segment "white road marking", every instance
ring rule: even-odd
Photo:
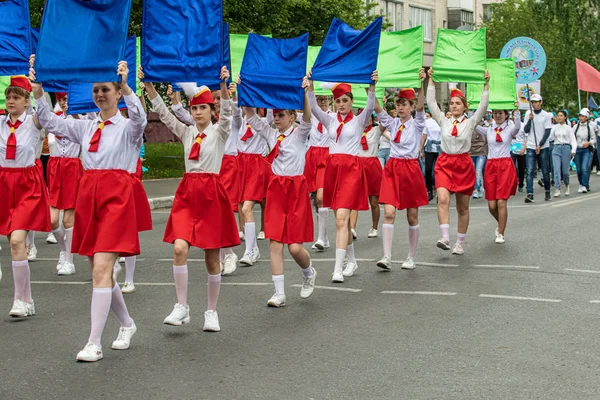
[[[84,285],[93,283],[91,281],[87,282],[83,282],[65,281],[31,281],[31,284],[47,284],[66,285]]]
[[[574,269],[570,269],[566,268],[565,271],[578,272],[587,273],[591,273],[600,274],[600,271],[594,270],[586,270]]]
[[[318,289],[330,290],[346,292],[351,292],[355,293],[362,292],[362,289],[358,289],[350,288],[339,287],[323,286],[315,285],[315,288]],[[303,286],[299,284],[294,284],[290,286],[300,288]]]
[[[454,296],[458,294],[455,292],[441,292],[419,291],[382,291],[381,294],[398,294],[419,295],[426,295],[447,296]]]
[[[441,267],[445,267],[456,268],[460,266],[456,264],[452,264],[434,263],[420,262],[416,262],[416,265],[419,266]]]
[[[562,301],[563,300],[557,299],[548,299],[540,298],[528,297],[514,296],[498,295],[484,294],[480,294],[479,297],[482,298],[490,298],[505,299],[514,300],[535,301],[539,302],[558,303]]]
[[[473,265],[473,267],[484,268],[491,268],[512,269],[540,269],[540,267],[538,266],[528,266],[508,265],[499,265],[485,264],[481,264],[479,265]]]
[[[312,263],[313,262],[335,262],[335,258],[311,258]],[[356,260],[359,262],[375,262],[375,259],[365,259],[357,258]],[[186,261],[191,262],[204,262],[204,259],[189,259]],[[165,262],[171,262],[174,260],[170,259],[159,259],[156,261]],[[270,259],[260,259],[255,263],[264,262],[270,262]],[[295,260],[285,258],[287,259],[284,259],[285,262],[295,262]]]
[[[588,200],[600,198],[600,193],[595,193],[597,194],[586,195],[583,197],[562,201],[556,204],[551,205],[553,208],[566,206],[583,202]]]
[[[591,300],[590,303],[593,304],[600,304],[600,300]]]
[[[241,282],[237,283],[231,282],[221,282],[221,285],[232,286],[270,286],[274,284],[271,282]]]

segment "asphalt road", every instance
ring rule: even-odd
[[[0,284],[0,399],[377,399],[598,399],[600,395],[598,333],[600,306],[600,266],[597,258],[600,190],[544,202],[542,189],[536,187],[536,204],[524,205],[522,192],[511,202],[505,245],[494,244],[494,222],[484,200],[472,200],[471,223],[464,256],[454,256],[435,247],[439,232],[434,204],[420,210],[421,238],[415,271],[402,271],[399,267],[407,252],[407,224],[403,213],[398,214],[393,252],[394,268],[390,273],[379,270],[374,264],[382,254],[381,238],[366,239],[371,216],[363,212],[359,219],[359,239],[355,244],[359,265],[356,275],[342,284],[331,284],[334,250],[313,254],[318,287],[310,299],[300,300],[301,273],[293,261],[286,261],[287,306],[278,310],[265,306],[272,292],[267,241],[258,241],[263,260],[251,268],[239,268],[234,276],[224,278],[218,308],[222,331],[218,333],[202,333],[203,314],[206,304],[206,277],[201,249],[191,250],[189,298],[193,323],[178,328],[162,324],[176,302],[171,269],[172,246],[161,242],[169,210],[153,212],[154,230],[141,234],[142,250],[136,273],[137,292],[125,297],[139,330],[127,352],[109,349],[119,327],[112,315],[103,336],[104,360],[89,364],[77,363],[74,356],[85,344],[89,333],[90,273],[84,258],[76,257],[77,275],[59,278],[54,271],[59,249],[44,242],[45,235],[37,234],[38,260],[31,264],[37,316],[23,321],[8,318],[13,292],[7,238],[0,238],[3,279]],[[456,215],[453,211],[451,226],[452,240],[456,233]],[[592,176],[592,189],[599,187],[600,177]],[[328,227],[333,232],[333,216]]]

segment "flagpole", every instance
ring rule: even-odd
[[[578,96],[579,110],[581,110],[581,100],[580,91],[578,88]]]

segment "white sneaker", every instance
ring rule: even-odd
[[[224,259],[224,268],[221,274],[225,276],[233,274],[236,271],[238,258],[236,254],[232,253],[233,254],[227,254]]]
[[[119,350],[127,350],[130,346],[131,339],[137,331],[137,327],[132,319],[132,326],[128,328],[126,327],[120,327],[117,339],[112,343],[112,349]]]
[[[600,175],[600,171],[599,170],[596,174],[596,175]]]
[[[103,355],[101,347],[91,343],[88,343],[77,355],[76,359],[79,361],[90,362],[100,361],[103,357]]]
[[[497,226],[495,229],[495,237],[497,238],[499,235],[499,230]]]
[[[265,235],[264,231],[260,231],[257,236],[257,240],[265,240]]]
[[[243,266],[251,266],[256,262],[257,262],[260,257],[260,253],[258,247],[256,247],[250,252],[245,252],[243,256],[240,260],[240,264]]]
[[[125,257],[119,257],[119,258],[118,262],[121,263],[125,263]]]
[[[220,262],[220,274],[222,274],[224,270],[224,264],[221,260]]]
[[[441,249],[446,250],[450,250],[450,244],[449,239],[442,238],[438,240],[436,246]]]
[[[27,257],[28,261],[34,261],[37,257],[37,249],[34,243],[31,245],[27,246]]]
[[[495,243],[500,244],[506,243],[505,242],[505,240],[504,235],[500,235],[500,234],[496,237],[495,242]]]
[[[186,307],[179,303],[175,304],[175,305],[173,310],[169,316],[165,318],[164,323],[169,325],[178,326],[189,323],[190,321],[189,305]]]
[[[376,229],[371,228],[367,236],[369,238],[376,238],[378,235],[378,230]]]
[[[351,232],[354,240],[356,240],[358,236],[357,237],[357,233],[355,229],[351,229]]]
[[[218,332],[220,331],[220,327],[217,312],[212,310],[208,310],[204,312],[205,321],[203,331],[208,332]]]
[[[240,231],[239,232],[239,236],[241,241],[245,241],[245,236],[244,232]]]
[[[285,306],[286,297],[285,294],[281,294],[276,291],[275,291],[272,297],[268,300],[267,305],[270,307],[277,307],[277,308]]]
[[[579,184],[578,193],[582,193],[583,191],[583,187],[584,186],[580,185]]]
[[[586,187],[584,186],[582,186],[581,193],[587,193],[588,191]]]
[[[69,262],[65,261],[61,267],[58,271],[58,276],[69,276],[75,274],[76,272],[74,264]]]
[[[570,185],[566,185],[565,192],[565,196],[569,196],[570,194]]]
[[[55,236],[51,231],[47,236],[46,241],[46,243],[51,244],[57,244],[58,242]]]
[[[335,283],[343,283],[344,281],[344,276],[342,271],[341,270],[339,271],[334,271],[332,278],[332,282]]]
[[[313,276],[309,278],[307,278],[303,276],[302,281],[302,287],[300,292],[301,298],[305,299],[311,296],[314,290],[316,277],[317,276],[317,272],[313,267],[309,267],[313,270]]]
[[[408,257],[403,263],[401,267],[402,269],[413,270],[416,268],[416,265],[413,258],[412,257]]]
[[[463,246],[457,243],[453,246],[452,250],[452,254],[458,255],[462,255],[464,254],[464,250]]]
[[[377,267],[387,270],[391,270],[391,260],[389,257],[385,256],[384,256],[376,263]]]
[[[12,308],[9,313],[9,316],[17,318],[23,318],[28,316],[28,309],[27,305],[28,304],[23,301],[19,300],[14,300]]]
[[[353,276],[358,267],[357,263],[355,261],[354,263],[348,262],[344,268],[342,272],[342,273],[344,277],[349,277]]]
[[[134,283],[127,282],[126,281],[121,289],[121,292],[124,294],[130,294],[136,291],[136,287],[135,287]]]
[[[561,195],[560,189],[556,189],[554,195],[555,198],[559,198]]]
[[[320,251],[320,252],[324,251],[324,249],[329,247],[329,245],[328,241],[326,246],[325,242],[319,239],[310,247],[314,250]]]
[[[56,269],[58,272],[66,261],[67,252],[61,251],[59,255],[59,259],[56,268]]]

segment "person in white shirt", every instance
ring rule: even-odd
[[[572,127],[572,131],[575,138],[577,146],[574,160],[576,165],[579,186],[578,193],[586,193],[590,191],[589,182],[590,178],[591,158],[596,144],[595,125],[589,122],[589,111],[587,108],[583,108],[579,114],[579,121],[576,125]]]
[[[190,322],[190,308],[187,300],[188,276],[188,268],[187,264],[190,245],[204,250],[207,276],[207,292],[208,302],[203,330],[209,332],[220,332],[220,325],[216,309],[221,285],[220,256],[220,249],[240,245],[240,240],[235,219],[230,200],[219,176],[226,142],[231,132],[232,109],[226,84],[229,74],[227,67],[222,67],[220,74],[221,82],[221,113],[217,124],[212,124],[211,115],[214,108],[214,99],[209,88],[204,86],[189,89],[191,114],[196,124],[189,127],[171,114],[152,84],[146,82],[146,91],[161,120],[183,143],[186,172],[178,187],[162,241],[173,244],[173,272],[177,297],[177,301],[170,315],[165,318],[164,324],[179,326]],[[140,78],[144,79],[141,70]]]
[[[26,238],[29,231],[42,231],[46,232],[50,230],[50,216],[46,185],[40,168],[36,165],[37,151],[46,135],[37,117],[27,112],[30,102],[30,94],[32,88],[28,79],[24,76],[11,77],[9,85],[5,92],[7,114],[0,117],[0,235],[7,236],[10,244],[14,285],[13,305],[9,313],[10,317],[23,318],[35,315],[35,307],[31,292],[29,260],[27,259]]]
[[[307,183],[304,174],[308,137],[311,130],[311,111],[306,92],[308,81],[304,79],[303,86],[305,90],[304,109],[299,126],[295,126],[297,112],[293,110],[273,109],[275,129],[258,117],[253,107],[242,107],[248,122],[267,142],[271,150],[266,159],[271,166],[273,172],[267,189],[265,213],[265,237],[270,239],[271,272],[274,285],[274,293],[267,303],[271,307],[281,307],[286,305],[286,297],[284,287],[284,262],[283,251],[286,244],[291,255],[302,270],[303,278],[300,294],[302,298],[307,298],[313,293],[317,272],[312,266],[310,255],[302,243],[310,242],[314,239],[312,212]]]
[[[442,237],[437,243],[437,247],[446,250],[450,250],[449,224],[450,218],[449,213],[450,197],[453,192],[456,196],[456,205],[458,216],[458,227],[457,242],[452,248],[452,254],[460,255],[464,253],[464,243],[469,222],[469,201],[474,189],[475,181],[475,169],[469,153],[473,133],[486,111],[489,99],[489,72],[485,72],[485,83],[479,106],[471,118],[468,118],[464,115],[468,108],[468,103],[463,93],[455,88],[451,93],[450,104],[451,119],[446,118],[439,108],[436,101],[433,69],[429,69],[429,86],[427,90],[427,104],[434,119],[441,126],[441,136],[442,154],[438,158],[434,169],[438,202],[438,216]]]
[[[435,163],[441,152],[441,129],[437,122],[432,117],[431,112],[425,111],[426,123],[421,144],[420,157],[422,160],[424,157],[425,169],[425,182],[428,194],[428,200],[431,201],[434,196],[433,190],[435,182],[434,171]]]
[[[330,138],[330,154],[325,171],[323,205],[334,210],[336,217],[336,253],[334,270],[332,281],[338,283],[344,282],[344,277],[353,276],[357,268],[350,223],[350,210],[369,210],[366,177],[358,156],[361,148],[360,141],[367,121],[373,111],[375,99],[375,85],[378,79],[378,72],[374,71],[371,78],[374,83],[369,87],[367,104],[362,113],[355,117],[352,112],[353,98],[351,91],[351,85],[342,83],[334,86],[332,90],[337,111],[335,115],[328,114],[320,109],[317,105],[312,81],[310,81],[309,98],[313,115],[326,127]],[[343,264],[347,254],[348,262],[343,269]],[[310,74],[306,77],[310,80]]]
[[[488,127],[479,126],[476,128],[477,134],[482,135],[487,143],[488,151],[483,183],[485,195],[490,213],[496,220],[498,225],[495,231],[495,243],[500,244],[505,243],[505,233],[508,217],[507,200],[516,194],[518,183],[517,173],[511,157],[510,149],[512,141],[517,135],[521,127],[520,112],[516,112],[514,123],[509,119],[509,112],[505,110],[492,110],[493,119]]]
[[[552,154],[555,190],[554,197],[560,197],[561,193],[561,178],[565,185],[565,196],[570,196],[570,162],[575,155],[577,147],[577,142],[571,128],[568,123],[568,115],[566,110],[559,110],[556,116],[557,123],[551,128],[550,141],[554,143]]]
[[[411,89],[401,89],[396,100],[396,110],[397,118],[391,118],[376,101],[375,109],[382,126],[392,133],[390,159],[385,168],[380,193],[380,203],[384,204],[384,222],[382,228],[383,250],[384,256],[376,263],[379,267],[390,271],[396,211],[406,209],[406,216],[409,227],[408,231],[409,245],[407,258],[402,265],[402,269],[415,269],[416,265],[414,261],[419,241],[419,229],[418,208],[428,204],[427,192],[419,163],[420,146],[425,123],[424,103],[425,99],[423,84],[421,86],[414,119],[412,115],[415,111],[415,91]],[[420,76],[422,81],[426,78],[425,71],[421,69]]]
[[[131,339],[138,329],[127,310],[119,285],[113,280],[113,267],[118,257],[136,255],[140,252],[133,184],[128,171],[130,160],[139,154],[147,119],[139,99],[127,84],[129,71],[126,61],[120,61],[117,72],[121,79],[121,83],[105,82],[95,83],[92,91],[95,104],[100,110],[99,116],[93,120],[64,119],[52,113],[44,97],[41,83],[32,84],[40,124],[50,132],[59,132],[70,141],[82,145],[82,159],[85,172],[80,182],[74,220],[72,251],[89,257],[92,274],[91,330],[87,345],[77,355],[77,360],[93,362],[102,359],[101,336],[110,310],[115,313],[120,323],[119,335],[112,345],[112,349],[123,350],[129,348]],[[123,118],[116,105],[122,96],[125,100],[129,113],[129,119]],[[30,68],[30,80],[35,83],[35,70]]]

